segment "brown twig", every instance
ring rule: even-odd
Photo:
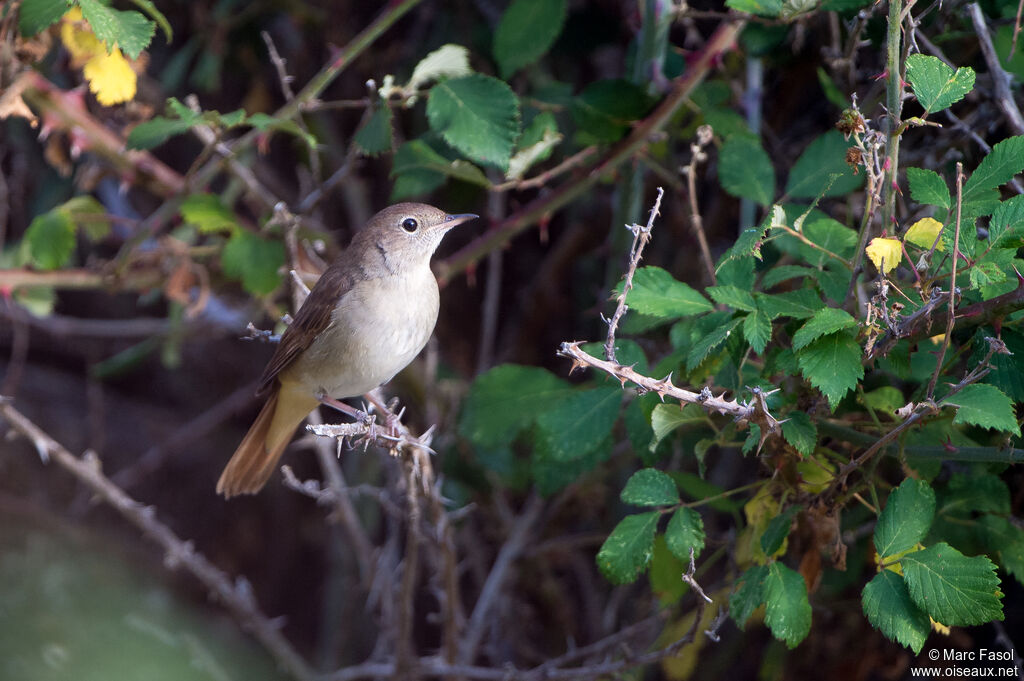
[[[945,334],[942,346],[934,372],[929,382],[926,394],[928,400],[933,400],[935,387],[944,362],[945,355],[949,347],[955,322],[955,305],[958,298],[956,284],[958,251],[961,229],[962,195],[962,188],[964,179],[962,163],[958,162],[956,166],[956,216],[951,271],[950,290],[948,304],[948,313]]]
[[[617,297],[617,307],[612,317],[607,320],[608,332],[604,348],[606,359],[610,362],[615,362],[615,334],[620,320],[627,309],[626,298],[633,285],[633,279],[644,248],[650,239],[654,221],[660,213],[660,206],[664,193],[663,188],[657,187],[657,194],[646,225],[642,226],[635,223],[626,227],[633,233],[633,242],[630,250],[629,265],[623,281],[623,290]]]
[[[702,125],[697,130],[697,140],[691,144],[691,162],[682,169],[686,179],[688,196],[690,207],[691,224],[701,250],[701,255],[707,272],[709,284],[716,285],[717,279],[714,264],[704,229],[698,202],[696,185],[697,167],[698,163],[707,159],[704,149],[713,139],[713,131],[710,125]]]
[[[54,461],[164,549],[166,555],[165,563],[170,569],[183,568],[194,576],[216,596],[245,628],[255,636],[287,672],[300,681],[312,681],[317,677],[304,660],[281,633],[280,628],[261,611],[248,583],[242,578],[234,582],[194,548],[190,542],[181,539],[165,524],[158,520],[153,508],[145,506],[128,495],[102,473],[100,461],[94,452],[88,451],[79,459],[14,408],[8,400],[0,399],[0,413],[13,429],[29,440],[44,459]]]
[[[983,12],[977,2],[968,3],[967,8],[993,83],[996,101],[1012,130],[1018,135],[1024,134],[1024,117],[1017,105],[1010,87],[1011,76],[1002,68],[990,36]]]

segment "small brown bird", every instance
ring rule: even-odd
[[[269,394],[269,398],[218,480],[217,491],[227,497],[258,492],[266,483],[299,424],[325,398],[340,399],[361,395],[390,380],[417,356],[433,332],[439,309],[439,290],[429,260],[446,233],[452,228],[478,216],[471,214],[450,214],[426,204],[400,203],[380,211],[355,235],[349,247],[324,272],[296,314],[263,373],[257,394]]]

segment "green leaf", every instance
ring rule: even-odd
[[[757,139],[744,136],[734,136],[726,141],[721,150],[718,169],[719,181],[726,192],[735,197],[749,199],[763,206],[769,205],[774,197],[775,189],[775,172],[770,159]]]
[[[153,19],[164,33],[167,44],[173,42],[173,33],[169,22],[165,16],[157,8],[151,0],[131,0],[135,5],[139,7]]]
[[[807,595],[806,583],[801,575],[790,568],[778,562],[773,562],[767,566],[767,573],[764,579],[765,621],[775,638],[784,642],[791,649],[797,646],[809,633],[811,624],[811,609]]]
[[[967,557],[946,543],[940,543],[921,551],[909,553],[901,558],[904,575],[911,597],[916,605],[923,610],[933,619],[948,626],[971,626],[1003,619],[999,577],[991,560],[985,556]]]
[[[804,226],[803,230],[804,234],[810,241],[842,258],[849,258],[855,252],[858,237],[856,231],[849,228],[835,220],[826,216],[819,217],[813,213]],[[827,264],[838,262],[834,257],[805,243],[799,242],[797,248],[804,261],[816,267],[823,267]]]
[[[726,6],[731,9],[761,16],[770,17],[778,17],[781,13],[783,4],[782,0],[726,0]]]
[[[111,217],[100,203],[91,196],[81,195],[72,198],[60,206],[59,210],[65,214],[72,221],[76,228],[81,230],[90,240],[98,241],[106,237],[110,231]]]
[[[658,521],[661,514],[657,511],[628,515],[620,521],[603,544],[596,557],[597,565],[604,576],[614,584],[626,584],[634,581],[650,560]]]
[[[1016,195],[1002,202],[995,209],[989,222],[989,248],[1017,248],[1022,245],[1021,241],[1024,236],[1024,195]]]
[[[615,142],[628,132],[632,122],[641,118],[650,110],[652,103],[644,88],[628,81],[619,79],[597,81],[588,85],[571,103],[571,113],[579,131],[580,141],[585,144]]]
[[[549,50],[560,33],[566,16],[566,0],[513,0],[503,14],[495,33],[493,51],[500,68],[502,76],[507,79],[521,68],[534,62]]]
[[[711,286],[706,289],[709,296],[717,303],[726,305],[738,310],[752,312],[756,310],[756,303],[751,293],[747,291],[734,286]]]
[[[185,223],[194,225],[203,233],[213,233],[224,231],[233,233],[239,230],[239,225],[233,212],[223,204],[218,196],[211,194],[191,194],[183,201],[180,207],[180,213]]]
[[[703,410],[697,405],[687,405],[681,408],[677,405],[661,403],[655,406],[651,414],[650,422],[654,437],[650,446],[652,450],[669,434],[676,429],[688,425],[707,424],[708,420]]]
[[[789,534],[794,516],[803,508],[799,505],[793,505],[770,520],[760,539],[761,547],[766,556],[773,556],[781,547],[783,542]]]
[[[793,411],[788,414],[786,420],[781,424],[784,439],[796,449],[802,456],[809,456],[814,452],[817,442],[817,432],[816,425],[806,413],[801,411]]]
[[[23,37],[28,38],[36,35],[60,19],[69,9],[67,0],[22,0],[19,11],[18,22],[18,31]]]
[[[695,560],[699,556],[705,545],[705,533],[702,519],[699,513],[692,508],[680,507],[672,515],[665,532],[665,538],[669,549],[673,555],[682,560],[688,562],[690,557],[690,549],[693,548]]]
[[[759,226],[748,228],[742,231],[736,241],[720,259],[716,267],[716,273],[722,270],[723,266],[732,260],[754,257],[760,260],[762,256],[760,250],[765,234],[770,228],[780,220],[784,220],[785,215],[781,206],[773,205],[765,219]]]
[[[931,629],[929,616],[915,605],[910,596],[906,583],[901,576],[889,570],[884,570],[879,573],[864,587],[862,595],[862,608],[870,623],[887,637],[911,649],[918,655]]]
[[[638,269],[634,274],[633,287],[627,295],[627,303],[630,308],[642,314],[665,318],[673,318],[694,315],[713,310],[713,305],[699,293],[690,286],[675,279],[664,269],[652,265]],[[615,288],[616,295],[622,292],[623,281]]]
[[[864,376],[864,371],[861,361],[861,348],[848,333],[835,333],[816,340],[797,353],[798,364],[803,375],[828,398],[831,408],[834,409],[849,390],[853,389]]]
[[[950,479],[947,491],[942,497],[940,513],[961,512],[989,512],[1007,515],[1011,512],[1010,491],[1006,484],[996,475],[989,473],[970,475],[956,473]]]
[[[900,389],[892,386],[883,386],[864,394],[864,402],[869,406],[876,411],[880,411],[890,416],[894,415],[897,409],[904,405],[906,401]]]
[[[996,144],[967,180],[962,191],[962,200],[965,205],[972,202],[984,200],[992,195],[990,191],[1006,183],[1024,169],[1024,136],[1016,136],[1004,140]]]
[[[994,285],[1007,280],[1012,272],[1017,248],[992,248],[975,261],[974,266],[969,269],[969,280],[971,288],[977,289]]]
[[[1024,584],[1024,528],[1019,527],[1003,517],[988,514],[979,518],[980,532],[983,541],[987,547],[988,553],[996,558],[1003,569],[1016,578],[1019,583]]]
[[[427,106],[427,114],[431,129],[441,134],[450,145],[472,159],[503,170],[507,170],[514,143],[519,134],[519,101],[510,87],[498,79],[480,74],[471,74],[437,83],[431,90]]]
[[[744,317],[743,325],[744,338],[756,354],[762,355],[767,344],[771,339],[772,331],[772,324],[769,316],[762,311],[758,310]]]
[[[908,550],[924,539],[932,524],[936,505],[935,494],[926,482],[907,477],[890,495],[876,525],[874,535],[874,544],[879,556],[883,558],[890,557]]]
[[[686,572],[687,566],[669,551],[666,541],[664,536],[656,536],[649,566],[649,580],[652,592],[657,596],[659,603],[663,606],[670,606],[679,602],[689,589],[688,585],[680,579],[680,575]]]
[[[392,201],[430,193],[445,183],[446,176],[444,171],[437,168],[447,166],[447,160],[438,154],[423,141],[416,139],[401,145],[394,156],[391,175],[395,180],[392,192]]]
[[[555,462],[565,462],[577,459],[592,451],[607,439],[617,418],[622,403],[622,391],[617,387],[575,391],[537,416],[538,436],[546,448],[546,452]]]
[[[458,428],[460,435],[482,448],[494,448],[511,443],[521,431],[532,425],[537,416],[564,400],[572,391],[568,383],[545,369],[508,364],[493,368],[475,379],[465,401]]]
[[[195,122],[196,117],[187,120],[156,117],[134,127],[129,133],[127,139],[127,145],[128,149],[147,150],[152,149],[162,144],[170,138],[188,131]]]
[[[908,167],[906,171],[912,199],[919,203],[929,205],[934,205],[948,210],[951,205],[951,199],[949,189],[942,177],[937,173],[931,170],[912,167]]]
[[[1001,430],[1019,436],[1020,432],[1012,402],[1005,394],[993,385],[983,384],[973,384],[966,387],[943,403],[959,407],[952,423],[962,423]]]
[[[448,43],[430,53],[417,64],[406,88],[415,91],[432,81],[469,75],[473,72],[469,62],[469,51],[466,47]]]
[[[517,143],[517,150],[510,161],[506,179],[521,179],[529,168],[536,164],[547,160],[551,155],[554,148],[562,141],[563,137],[558,131],[557,123],[553,114],[547,110],[536,115],[524,131]]]
[[[961,67],[954,70],[936,57],[919,54],[913,54],[906,58],[906,80],[910,83],[915,95],[927,114],[943,110],[961,99],[973,89],[976,73],[969,67]]]
[[[311,150],[316,150],[318,144],[316,138],[298,126],[295,121],[275,117],[259,112],[247,117],[243,111],[239,110],[223,116],[216,116],[217,112],[204,112],[204,118],[208,119],[212,116],[215,120],[219,118],[218,124],[226,128],[245,125],[251,126],[262,132],[274,131],[283,132],[299,139]]]
[[[654,468],[644,468],[633,474],[628,481],[620,496],[621,500],[625,503],[641,506],[662,506],[680,503],[680,498],[675,484],[670,476]]]
[[[41,269],[48,270],[59,269],[68,263],[75,249],[75,226],[66,212],[59,209],[55,209],[34,218],[26,231],[25,236],[32,262]]]
[[[776,265],[766,272],[762,278],[761,283],[762,287],[766,290],[771,288],[781,282],[796,278],[805,277],[816,277],[818,274],[818,270],[808,267],[799,265]]]
[[[393,137],[391,124],[392,118],[392,111],[388,106],[384,105],[377,109],[364,126],[357,131],[353,140],[363,154],[373,156],[391,149]]]
[[[1012,355],[995,354],[989,361],[994,367],[993,371],[985,377],[984,381],[997,387],[1015,402],[1024,402],[1024,335],[1003,326],[1001,337]],[[975,349],[970,358],[971,366],[976,366],[986,353],[987,343],[983,337],[993,334],[991,329],[979,329],[974,338],[974,345]]]
[[[786,186],[786,194],[792,198],[814,198],[844,195],[858,188],[863,181],[863,174],[854,174],[853,169],[845,162],[846,152],[852,144],[844,139],[842,133],[832,130],[816,138],[804,151],[797,160],[789,174]]]
[[[225,245],[221,257],[222,267],[227,276],[241,280],[243,287],[250,293],[257,295],[266,295],[275,290],[281,282],[282,277],[279,271],[285,264],[284,246],[278,241],[267,240],[249,231],[237,230],[229,239]]]
[[[721,346],[729,337],[739,324],[743,322],[743,318],[734,318],[724,324],[716,327],[712,332],[699,339],[691,348],[687,356],[687,370],[694,370],[711,352]]]
[[[77,0],[84,17],[89,23],[97,38],[107,44],[108,53],[116,45],[133,59],[137,59],[140,53],[149,45],[155,32],[155,24],[138,11],[117,11],[98,0]]]
[[[809,288],[775,294],[767,294],[759,293],[755,294],[759,309],[772,319],[779,317],[790,317],[796,319],[804,319],[812,317],[815,313],[826,307],[819,295]]]
[[[793,336],[793,350],[799,350],[820,337],[835,333],[844,329],[856,326],[856,319],[843,309],[827,307],[817,311]]]
[[[764,602],[765,580],[768,575],[768,567],[764,565],[756,565],[746,570],[737,581],[735,591],[730,595],[729,604],[730,615],[740,628],[744,629],[747,621],[756,609]]]

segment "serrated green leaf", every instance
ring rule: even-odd
[[[680,579],[680,575],[686,572],[686,564],[670,552],[664,536],[660,535],[655,537],[649,569],[649,579],[652,592],[657,596],[660,604],[664,606],[668,606],[678,602],[688,590],[688,585]]]
[[[621,520],[603,544],[596,557],[597,565],[604,576],[613,584],[626,584],[634,581],[650,560],[658,521],[661,514],[655,511],[645,513],[629,515]]]
[[[538,438],[542,441],[552,459],[557,462],[566,462],[582,457],[606,441],[618,416],[622,400],[622,391],[617,387],[575,391],[537,416]]]
[[[713,351],[726,342],[732,333],[742,322],[743,318],[735,318],[717,327],[712,331],[698,340],[691,348],[687,356],[687,370],[691,371],[695,368]]]
[[[676,405],[662,403],[655,406],[651,414],[650,422],[654,437],[650,445],[651,451],[669,434],[676,429],[688,425],[707,424],[707,416],[698,405],[687,405],[682,408]]]
[[[987,383],[994,385],[1007,395],[1014,402],[1024,401],[1024,336],[1017,332],[1004,326],[1000,337],[1013,355],[996,354],[991,357],[990,362],[994,368],[983,380]],[[976,366],[987,352],[987,343],[983,337],[993,335],[992,329],[979,329],[974,338],[974,351],[970,357],[971,366]]]
[[[627,303],[630,308],[642,314],[665,318],[672,318],[699,314],[714,309],[711,303],[690,286],[673,278],[671,274],[659,267],[647,266],[638,269],[634,275],[632,288],[627,295]],[[616,295],[622,291],[623,282],[616,287]]]
[[[469,51],[466,47],[448,43],[430,53],[417,64],[407,86],[408,89],[414,91],[418,90],[428,83],[439,79],[460,77],[473,73],[469,61]]]
[[[818,311],[796,331],[793,337],[793,350],[799,350],[820,337],[835,333],[841,330],[856,326],[856,319],[843,309],[826,307]]]
[[[989,512],[1006,515],[1010,513],[1010,491],[1006,484],[996,475],[989,473],[970,475],[956,473],[951,476],[946,492],[942,496],[940,513],[973,512]]]
[[[137,59],[142,50],[149,46],[156,29],[155,23],[136,11],[118,11],[97,0],[77,0],[84,17],[89,23],[97,38],[105,43],[109,52],[115,45],[133,59]]]
[[[160,12],[151,0],[131,0],[132,3],[139,7],[154,20],[164,33],[167,43],[173,42],[173,32],[169,22],[165,16]]]
[[[423,140],[417,139],[401,145],[394,156],[391,177],[396,180],[392,192],[392,200],[402,199],[429,193],[445,183],[446,175],[440,168],[447,167],[447,160],[428,146]]]
[[[465,401],[458,428],[460,435],[483,448],[495,448],[512,442],[521,431],[532,425],[537,416],[565,399],[572,391],[568,383],[545,369],[508,364],[493,368],[475,379]]]
[[[221,202],[218,196],[211,194],[194,194],[189,196],[181,203],[180,212],[185,223],[194,225],[203,233],[213,233],[223,231],[234,233],[240,229],[233,212]]]
[[[729,306],[735,309],[750,312],[756,311],[756,303],[751,293],[747,291],[734,286],[711,286],[706,289],[709,296],[717,303]]]
[[[931,629],[929,616],[914,604],[903,577],[889,570],[884,570],[879,573],[864,587],[862,595],[862,608],[872,626],[880,631],[888,638],[913,650],[915,654],[920,652]]]
[[[781,425],[784,439],[796,449],[802,456],[808,456],[813,453],[817,443],[817,432],[816,425],[804,411],[791,411]]]
[[[25,236],[32,262],[41,269],[48,270],[59,269],[68,263],[75,248],[75,226],[67,213],[59,209],[55,209],[34,218],[26,231]]]
[[[766,556],[772,556],[779,550],[790,531],[793,519],[798,512],[802,510],[802,506],[793,505],[771,519],[760,538],[761,547]]]
[[[524,131],[517,143],[517,151],[513,156],[510,161],[506,179],[521,179],[529,168],[536,164],[548,159],[551,155],[552,151],[562,140],[562,136],[558,131],[557,123],[553,114],[547,110],[536,115]]]
[[[764,565],[756,565],[746,570],[737,581],[735,589],[729,599],[729,607],[730,615],[736,623],[740,629],[744,629],[747,621],[753,613],[764,601],[764,582],[768,575],[768,567]]]
[[[66,214],[76,227],[92,241],[98,241],[106,237],[110,231],[111,217],[103,206],[93,196],[81,195],[72,198],[60,206],[59,210]]]
[[[767,314],[759,310],[756,310],[745,317],[743,321],[743,330],[745,339],[756,354],[763,354],[765,348],[771,339],[772,331],[772,324],[770,319]]]
[[[979,519],[980,533],[983,541],[987,547],[989,554],[996,558],[1003,569],[1016,578],[1019,583],[1024,584],[1024,528],[1019,527],[1005,518],[989,514],[986,514]]]
[[[515,141],[519,134],[519,101],[510,87],[504,82],[492,77],[476,73],[439,82],[431,88],[427,106],[427,115],[432,130],[441,134],[450,145],[473,160],[499,168],[503,171],[507,170]]]
[[[807,239],[830,252],[842,258],[848,258],[852,256],[856,248],[858,239],[856,231],[851,229],[831,218],[813,215],[804,224],[803,233]],[[823,267],[827,264],[839,262],[834,257],[823,251],[799,241],[797,249],[803,260],[817,267]]]
[[[507,79],[521,68],[534,62],[549,50],[560,33],[566,16],[566,0],[514,0],[504,12],[495,33],[493,51],[500,68],[502,76]]]
[[[589,84],[571,103],[571,114],[578,129],[579,141],[585,144],[615,142],[628,132],[632,122],[641,118],[651,109],[652,101],[645,89],[624,79],[598,80]]]
[[[1004,140],[994,145],[991,152],[986,156],[966,181],[962,191],[962,200],[965,205],[972,202],[983,201],[993,196],[992,190],[1004,184],[1024,169],[1024,136],[1016,136]],[[994,195],[997,201],[998,195]]]
[[[665,532],[665,538],[669,549],[678,559],[688,562],[690,558],[690,549],[693,548],[695,560],[699,556],[705,545],[705,534],[703,521],[699,513],[692,508],[680,507],[672,515]]]
[[[752,257],[761,260],[762,256],[760,249],[766,232],[772,227],[775,219],[784,215],[780,206],[772,206],[768,216],[759,226],[748,228],[742,231],[736,241],[722,256],[716,266],[716,273],[721,272],[726,263],[736,260],[744,260]]]
[[[864,174],[854,174],[853,169],[845,162],[846,152],[852,144],[844,139],[842,133],[832,130],[816,138],[804,151],[797,160],[789,174],[786,186],[786,194],[792,198],[813,198],[845,195],[861,186]]]
[[[767,566],[767,573],[764,579],[765,621],[775,638],[784,642],[791,649],[797,646],[809,633],[811,624],[811,608],[808,600],[806,584],[802,576],[790,568],[778,562],[773,562]]]
[[[601,462],[607,459],[611,452],[612,438],[610,432],[608,437],[590,449],[571,459],[557,459],[547,440],[541,437],[536,437],[532,454],[529,461],[529,468],[536,490],[543,496],[547,497],[561,490],[595,468]]]
[[[275,290],[281,282],[282,278],[280,271],[285,262],[284,246],[278,241],[267,240],[249,231],[237,230],[227,241],[221,255],[222,268],[227,276],[241,280],[243,287],[250,293],[257,295],[266,295]]]
[[[810,289],[806,288],[777,294],[770,294],[756,293],[755,296],[759,309],[772,319],[779,317],[790,317],[796,319],[804,319],[812,317],[815,313],[826,307],[819,295]]]
[[[363,154],[373,156],[391,149],[393,137],[391,124],[392,118],[391,109],[387,106],[381,106],[374,113],[364,126],[357,131],[353,140]]]
[[[797,354],[798,363],[802,374],[829,399],[830,408],[834,409],[849,390],[853,389],[863,377],[864,371],[861,361],[861,348],[849,334],[841,332],[820,338],[802,349]]]
[[[1016,195],[1002,202],[995,209],[989,222],[989,248],[1012,248],[1016,249],[1020,247],[1024,238],[1024,195]]]
[[[58,21],[69,9],[67,0],[22,0],[19,10],[18,23],[18,30],[21,35],[26,38],[34,36]]]
[[[906,60],[906,79],[911,86],[917,99],[928,114],[943,110],[961,99],[973,89],[976,73],[969,67],[961,67],[954,70],[936,57],[920,54],[912,54]]]
[[[993,385],[983,384],[973,384],[966,387],[943,403],[959,407],[952,423],[962,423],[1005,431],[1019,436],[1020,432],[1012,402],[1005,394]]]
[[[942,177],[937,173],[931,170],[912,167],[908,167],[906,173],[912,199],[922,204],[938,206],[948,210],[951,205],[951,197],[948,187]]]
[[[971,626],[1004,619],[999,587],[1000,581],[995,571],[995,566],[987,556],[967,557],[946,543],[939,543],[924,550],[910,553],[900,558],[911,599],[934,620],[948,626]]]
[[[781,282],[796,278],[805,277],[817,277],[819,271],[809,267],[798,265],[776,265],[766,272],[762,278],[761,283],[762,287],[766,290],[771,288]]]
[[[749,199],[763,206],[770,205],[775,193],[775,172],[770,159],[757,139],[744,136],[736,136],[727,140],[721,149],[718,168],[719,181],[726,192],[735,197]]]
[[[896,410],[904,405],[907,402],[902,393],[899,389],[892,386],[885,386],[864,393],[864,402],[873,409],[884,413],[890,416],[894,415]]]
[[[969,280],[971,288],[977,289],[994,285],[1010,279],[1017,248],[995,248],[987,251],[976,261],[969,271]]]
[[[875,527],[874,542],[878,555],[883,558],[895,555],[908,550],[924,539],[932,524],[936,505],[935,494],[926,482],[907,477],[889,496]]]
[[[620,496],[621,500],[625,503],[640,506],[661,506],[677,504],[680,502],[678,491],[674,482],[670,476],[654,468],[644,468],[633,474],[629,479]]]

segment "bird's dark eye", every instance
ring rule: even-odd
[[[401,224],[401,228],[408,233],[412,233],[416,232],[419,226],[419,222],[415,218],[407,217],[402,220]]]

